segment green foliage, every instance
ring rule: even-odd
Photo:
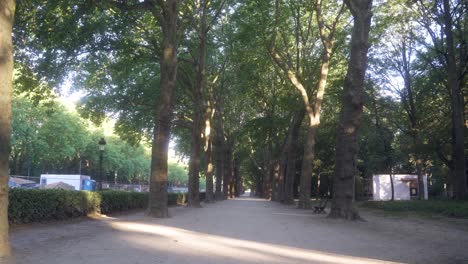
[[[148,194],[146,193],[133,192],[129,192],[110,190],[106,190],[108,191],[103,191],[98,193],[101,199],[100,210],[101,213],[105,214],[135,209],[146,208],[148,203]]]
[[[468,202],[466,201],[433,200],[423,201],[415,200],[410,201],[367,201],[362,203],[363,207],[382,210],[386,212],[411,212],[427,214],[432,215],[441,215],[451,217],[464,218],[468,218]]]
[[[123,191],[107,190],[100,192],[76,191],[57,189],[44,190],[38,189],[27,189],[15,188],[9,190],[9,207],[8,212],[9,222],[15,224],[19,224],[57,220],[61,220],[79,217],[94,213],[108,214],[136,209],[146,208],[148,204],[148,193],[130,192]],[[185,193],[168,193],[168,205],[171,206],[186,204],[187,198]],[[204,201],[205,193],[200,193],[200,199]]]
[[[147,182],[150,172],[150,159],[145,147],[134,147],[143,140],[152,138],[155,104],[159,91],[161,29],[158,21],[144,8],[119,9],[113,0],[100,2],[27,0],[19,1],[15,23],[15,93],[27,95],[13,100],[13,127],[11,161],[10,167],[13,174],[38,175],[44,172],[77,173],[80,167],[82,174],[98,175],[99,155],[96,144],[103,132],[86,130],[87,122],[50,101],[56,87],[67,77],[73,78],[75,89],[80,89],[86,93],[79,107],[80,115],[98,124],[111,114],[117,121],[115,131],[125,142],[117,138],[108,138],[104,161],[104,180],[123,182]],[[207,87],[213,88],[213,103],[222,123],[224,136],[232,145],[241,162],[241,171],[247,185],[255,188],[271,161],[280,159],[291,117],[302,105],[298,95],[288,79],[271,59],[268,51],[273,45],[313,97],[321,58],[323,52],[313,3],[306,1],[279,1],[278,13],[274,1],[212,1],[208,6],[208,21],[212,21],[220,4],[225,5],[219,18],[214,20],[207,39]],[[443,64],[444,42],[439,1],[413,1],[391,0],[379,3],[374,9],[364,110],[360,129],[357,168],[362,181],[375,173],[392,171],[411,173],[415,171],[415,152],[419,153],[424,162],[423,169],[430,177],[432,195],[441,195],[445,183],[449,186],[448,176],[452,167],[452,145],[450,95],[446,86],[447,73]],[[335,136],[344,77],[349,56],[350,14],[346,10],[337,26],[336,41],[315,145],[314,179],[331,176],[334,170]],[[175,91],[174,122],[171,139],[175,141],[178,152],[188,155],[191,145],[190,118],[193,114],[193,88],[196,78],[199,37],[197,33],[197,9],[191,1],[186,1],[181,8],[178,73]],[[404,92],[400,57],[404,42],[411,49],[409,71],[415,104],[420,145],[413,142],[404,100],[409,95]],[[466,25],[461,1],[449,1],[454,12],[455,49],[464,49]],[[186,169],[176,164],[169,164],[169,182],[185,186],[188,178]],[[325,0],[322,4],[325,23],[329,24],[341,7],[342,1]],[[466,64],[466,58],[460,51],[456,61]],[[302,128],[299,145],[303,145],[304,132]],[[130,5],[140,1],[116,1]],[[304,150],[298,148],[299,161]],[[460,89],[466,92],[466,80]],[[433,7],[420,9],[422,4]],[[424,25],[433,30],[432,34]]]
[[[168,166],[168,172],[169,182],[170,182],[175,185],[187,185],[188,183],[188,172],[186,168],[178,164],[174,163],[169,163]]]
[[[59,220],[76,217],[84,216],[90,213],[99,212],[101,201],[101,197],[100,193],[80,191],[71,191],[58,189],[50,190],[26,189],[15,188],[9,190],[9,210],[8,215],[10,223],[25,223],[46,221],[53,220]]]
[[[65,109],[65,107],[57,102],[53,105],[35,104],[27,98],[20,96],[13,97],[12,147],[10,168],[12,175],[25,175],[38,176],[43,173],[65,173],[82,174],[94,176],[98,175],[99,157],[97,142],[103,136],[102,132],[89,125],[89,123],[76,114]],[[128,183],[133,182],[145,182],[149,178],[150,170],[150,157],[148,151],[142,146],[133,146],[114,136],[108,136],[103,165],[104,180]]]

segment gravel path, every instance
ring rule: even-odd
[[[468,263],[468,222],[464,220],[419,218],[415,217],[384,217],[369,211],[362,213],[367,222],[351,223],[339,220],[331,220],[319,215],[260,199],[241,198],[205,205],[200,209],[180,207],[171,209],[171,219],[154,219],[146,217],[141,213],[64,223],[42,224],[19,228],[12,232],[11,237],[17,264],[79,264],[83,263],[98,264],[135,264],[172,263],[176,264],[243,263],[432,263]]]

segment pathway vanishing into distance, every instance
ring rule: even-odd
[[[412,217],[384,217],[368,211],[362,213],[368,222],[351,223],[339,220],[328,219],[323,215],[315,215],[310,211],[304,211],[276,203],[254,198],[244,197],[205,205],[200,209],[181,207],[171,209],[172,217],[167,219],[154,219],[146,217],[142,213],[73,222],[42,224],[17,228],[12,232],[11,237],[17,264],[85,264],[144,264],[167,263],[181,264],[262,263],[384,263],[384,261],[410,263],[468,263],[468,224],[467,220],[439,219],[427,219]]]

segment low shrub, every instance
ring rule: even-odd
[[[107,214],[135,209],[146,208],[148,204],[148,193],[128,192],[124,191],[108,190],[99,192],[77,191],[58,189],[49,189],[45,190],[39,189],[27,189],[15,188],[9,190],[9,202],[8,217],[10,223],[19,224],[48,221],[53,220],[60,220],[77,217],[85,216],[91,213],[100,213]],[[187,203],[186,193],[168,193],[168,206],[175,206]],[[200,200],[204,201],[204,193],[200,193]]]
[[[148,193],[143,193],[116,191],[105,191],[99,192],[77,191],[58,189],[40,190],[42,189],[27,189],[15,188],[9,190],[9,207],[8,214],[9,222],[16,224],[57,220],[85,216],[91,213],[110,213],[132,209],[145,208],[148,201]]]
[[[464,218],[468,218],[468,201],[433,200],[422,201],[416,200],[412,200],[410,201],[367,201],[362,203],[363,208],[364,207],[382,210],[386,212],[411,212],[429,214],[436,214],[451,217]]]
[[[148,203],[148,193],[129,192],[121,191],[110,190],[106,190],[99,193],[101,195],[101,199],[100,212],[105,214],[136,209],[142,208],[146,208]]]
[[[99,212],[101,200],[100,193],[75,191],[59,189],[42,190],[36,189],[24,189],[16,188],[9,191],[9,206],[8,215],[10,223],[26,223],[51,220],[57,220],[81,216],[95,212]]]

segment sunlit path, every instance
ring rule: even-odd
[[[154,219],[145,217],[142,213],[73,223],[53,224],[24,228],[12,232],[12,240],[18,264],[27,263],[110,263],[114,264],[141,263],[326,263],[455,263],[468,259],[466,250],[468,229],[451,230],[457,226],[436,226],[424,234],[420,232],[432,223],[426,223],[422,220],[416,225],[407,220],[387,220],[378,216],[366,215],[368,222],[351,223],[326,219],[324,215],[315,215],[308,211],[303,211],[264,200],[248,197],[241,198],[205,205],[202,209],[172,208],[170,219]],[[441,239],[425,240],[425,236],[437,236]]]

